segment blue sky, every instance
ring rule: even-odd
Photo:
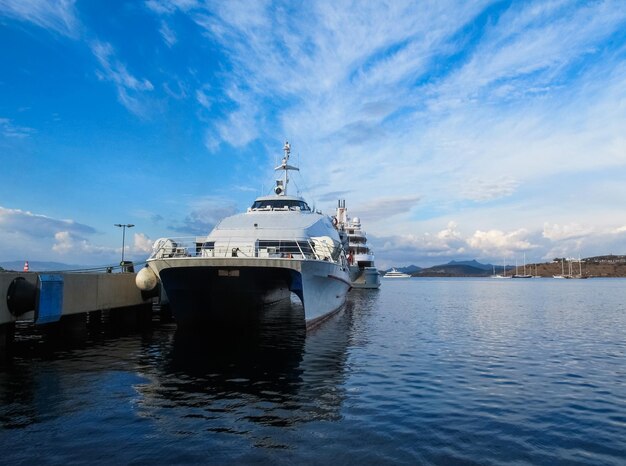
[[[362,219],[381,266],[436,263],[475,258],[500,264],[503,258],[533,261],[568,255],[626,254],[626,14],[623,1],[283,1],[197,1],[193,0],[91,1],[0,0],[0,260],[51,260],[75,264],[98,265],[116,263],[121,256],[121,232],[113,223],[135,223],[127,236],[126,257],[143,260],[155,238],[206,234],[221,217],[246,209],[256,196],[268,192],[285,138],[292,144],[293,159],[303,170],[294,182],[311,204],[331,214],[338,198],[346,198],[349,213]]]

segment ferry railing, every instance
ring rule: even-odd
[[[149,259],[163,258],[204,257],[223,257],[280,259],[321,260],[333,262],[345,266],[345,257],[342,248],[321,240],[304,239],[292,240],[258,240],[251,242],[249,238],[231,237],[224,241],[200,241],[196,238],[190,237],[175,237],[171,238],[164,238],[156,241]]]

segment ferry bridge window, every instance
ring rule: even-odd
[[[291,210],[296,207],[303,211],[310,211],[310,209],[306,202],[298,200],[287,200],[273,199],[271,200],[259,200],[255,201],[251,208],[254,209],[272,208],[273,209],[283,209],[286,207]]]

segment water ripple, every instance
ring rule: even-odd
[[[305,333],[301,308],[291,306],[270,308],[264,319],[244,331],[224,328],[182,334],[172,325],[163,326],[146,335],[100,336],[79,347],[53,348],[36,335],[24,341],[23,350],[0,373],[0,442],[4,462],[74,463],[281,464],[307,463],[352,464],[626,464],[626,339],[626,280],[553,281],[539,280],[501,283],[487,280],[423,279],[384,283],[377,292],[353,291],[345,310],[313,332]]]

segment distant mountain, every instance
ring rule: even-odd
[[[395,269],[399,271],[404,273],[411,274],[416,273],[422,270],[422,268],[418,266],[414,265],[408,265],[410,266],[402,267],[395,267]],[[389,271],[391,270],[391,268],[389,269],[383,270],[379,270],[379,273],[384,274]]]
[[[489,270],[468,265],[456,263],[457,264],[448,264],[436,266],[424,269],[418,272],[413,274],[413,276],[427,276],[434,277],[432,276],[451,277],[476,276],[489,276],[490,272]]]
[[[403,267],[396,267],[396,270],[409,274],[419,276],[427,276],[431,273],[441,277],[441,274],[447,274],[447,276],[472,276],[489,275],[485,272],[492,272],[494,266],[490,264],[482,264],[475,260],[467,261],[456,261],[452,260],[446,264],[425,268],[414,265]],[[385,273],[391,269],[388,269],[380,272]]]
[[[484,270],[492,271],[494,266],[491,264],[482,264],[475,260],[470,260],[472,261],[450,261],[447,265],[453,266],[458,265],[463,266],[463,265],[472,267]]]
[[[417,277],[487,277],[491,275],[493,270],[493,264],[482,264],[476,261],[471,261],[451,261],[447,264],[424,268],[412,265],[412,266],[396,269]],[[606,255],[582,259],[582,275],[586,277],[626,277],[626,255]],[[550,277],[561,273],[562,264],[559,259],[551,262],[532,264],[532,273],[544,277]],[[503,265],[495,265],[495,273],[502,273]],[[515,269],[515,267],[507,264],[506,269],[507,273]],[[578,265],[577,260],[575,260],[576,267]]]
[[[413,273],[418,272],[423,269],[422,268],[418,266],[414,265],[410,265],[406,267],[397,268],[397,270],[401,271],[401,272],[410,274]]]
[[[90,268],[89,266],[71,264],[67,264],[56,262],[34,261],[29,261],[29,269],[31,272],[54,271],[80,270]],[[24,261],[8,261],[6,262],[0,262],[0,266],[7,271],[14,271],[23,272]]]

